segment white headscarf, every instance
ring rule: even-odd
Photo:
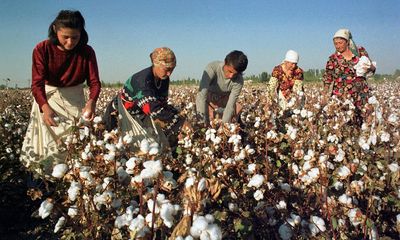
[[[288,52],[286,53],[284,61],[290,62],[293,63],[298,63],[299,57],[298,53],[297,52],[293,50],[288,50],[290,51],[286,51]]]
[[[349,43],[349,47],[352,52],[355,56],[359,56],[358,50],[356,45],[352,37],[352,36],[351,32],[347,29],[340,29],[334,34],[333,39],[340,37],[338,38],[341,38],[346,39]]]

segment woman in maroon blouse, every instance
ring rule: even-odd
[[[50,171],[52,165],[58,162],[63,162],[64,158],[62,149],[65,142],[65,133],[70,127],[78,122],[82,114],[87,121],[94,118],[96,103],[101,89],[96,58],[94,50],[88,44],[88,35],[85,29],[85,20],[79,11],[62,10],[50,25],[48,32],[49,38],[37,44],[33,51],[32,66],[32,93],[36,103],[32,105],[31,121],[28,127],[21,154],[21,159],[26,165],[42,172],[43,167]],[[88,99],[85,104],[85,96],[83,86],[84,81],[89,86],[90,92]]]

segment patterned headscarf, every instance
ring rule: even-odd
[[[353,39],[351,32],[347,29],[339,29],[334,35],[333,39],[337,38],[337,37],[345,39],[349,42],[349,47],[351,51],[354,55],[358,57],[359,55],[359,53],[356,45]]]
[[[170,49],[166,47],[162,47],[154,49],[150,56],[152,60],[154,66],[162,66],[167,68],[171,68],[176,66],[176,58],[174,52]]]

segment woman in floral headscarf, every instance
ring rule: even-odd
[[[366,80],[367,75],[375,73],[375,64],[371,62],[367,52],[363,47],[357,47],[354,42],[351,33],[348,29],[340,29],[334,34],[333,41],[336,51],[336,52],[330,56],[326,64],[326,70],[323,77],[325,96],[328,97],[334,95],[341,98],[351,98],[354,102],[355,106],[359,109],[365,104],[368,99],[368,95],[369,89]]]
[[[303,70],[299,67],[297,65],[299,58],[298,53],[292,50],[288,50],[286,54],[283,62],[279,65],[274,67],[271,78],[270,78],[268,87],[269,91],[269,98],[272,100],[276,99],[279,103],[280,107],[284,110],[287,108],[288,102],[292,97],[296,95],[303,90]]]

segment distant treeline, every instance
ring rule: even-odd
[[[314,82],[321,81],[325,70],[323,69],[310,69],[304,72],[304,82]],[[396,69],[394,74],[375,74],[368,80],[380,82],[378,81],[394,80],[400,80],[400,69]],[[252,75],[244,76],[244,80],[251,80],[254,82],[268,82],[271,76],[272,75],[266,72],[262,72],[261,74],[257,75]],[[171,81],[172,85],[199,85],[199,79],[189,78],[179,80],[175,80]],[[10,86],[13,84],[11,79],[7,78],[4,82],[8,84],[0,84],[0,89],[7,89],[13,88],[17,89],[19,88],[17,84],[14,86]],[[121,88],[125,84],[121,82],[114,83],[110,83],[102,81],[102,87]]]
[[[322,81],[322,78],[325,71],[325,69],[310,69],[306,71],[304,71],[304,81],[307,82],[315,82]],[[394,74],[376,74],[370,78],[370,80],[375,81],[396,80],[394,79],[400,78],[400,70],[398,69],[397,69]],[[267,72],[262,72],[261,74],[244,76],[245,81],[246,80],[252,80],[253,82],[257,82],[261,83],[264,82],[268,82],[271,76],[271,74]],[[198,85],[200,80],[191,78],[187,78],[187,79],[172,81],[171,83],[174,85]]]

